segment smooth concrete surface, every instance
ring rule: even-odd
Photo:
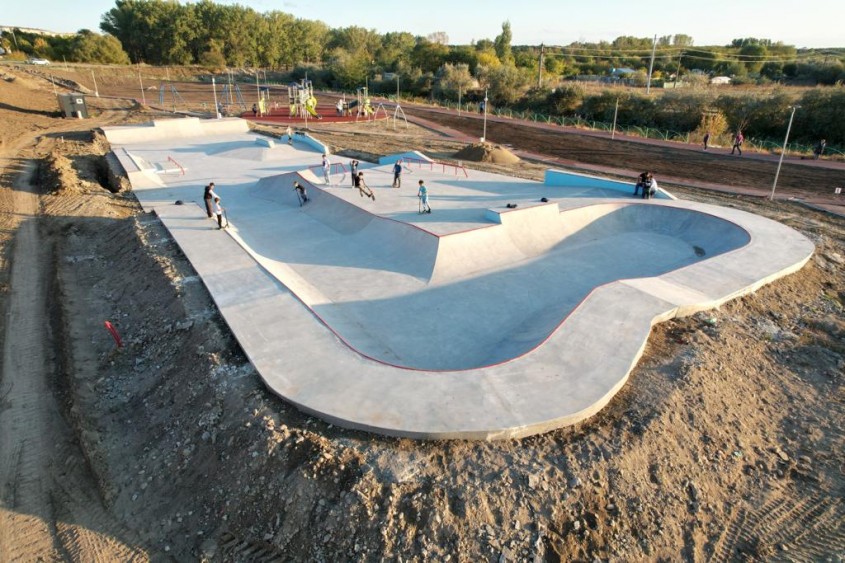
[[[531,435],[577,422],[599,411],[623,385],[641,354],[653,323],[711,308],[803,266],[814,247],[804,236],[778,223],[737,210],[682,201],[621,198],[613,186],[562,187],[475,171],[467,176],[421,162],[405,171],[402,188],[392,189],[392,165],[361,165],[377,199],[362,198],[346,173],[332,175],[332,186],[322,186],[319,153],[309,144],[261,146],[250,133],[227,132],[145,142],[119,131],[115,138],[132,138],[132,143],[113,143],[114,154],[124,163],[142,206],[157,213],[201,276],[232,331],[270,389],[303,410],[345,427],[414,438],[495,439]],[[214,180],[232,226],[220,232],[201,207],[202,186]],[[166,162],[170,156],[180,163],[185,174],[162,174],[138,168],[139,159],[151,164]],[[433,214],[419,214],[416,191],[419,178],[428,186]],[[311,201],[301,207],[292,187],[294,180],[306,187]]]
[[[633,193],[637,179],[635,179],[628,183],[608,179],[586,174],[550,169],[544,173],[544,183],[551,186],[556,186],[573,188],[592,187],[597,187],[616,190],[622,195],[629,195]],[[658,187],[653,198],[658,199],[678,199],[671,194],[663,189]]]

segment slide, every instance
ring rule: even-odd
[[[313,96],[306,101],[305,107],[309,114],[321,120],[321,116],[316,111],[317,100]]]

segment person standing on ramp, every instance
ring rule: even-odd
[[[204,189],[204,195],[203,197],[205,205],[208,218],[212,218],[214,214],[213,211],[213,202],[217,195],[214,191],[215,184],[211,181]]]
[[[419,212],[420,214],[425,213],[431,214],[431,208],[429,204],[427,189],[425,185],[423,180],[419,180],[418,185],[419,183],[418,195],[420,203]]]
[[[327,154],[322,154],[322,166],[324,175],[325,183],[326,185],[330,185],[330,177],[331,163],[328,158]]]
[[[399,159],[394,165],[393,170],[394,176],[392,188],[401,188],[402,160],[403,159]]]

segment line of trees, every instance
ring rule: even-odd
[[[794,101],[783,91],[761,95],[719,95],[705,91],[680,92],[648,98],[632,90],[589,96],[568,80],[590,76],[611,80],[615,69],[627,68],[629,84],[645,84],[654,39],[624,36],[609,42],[588,43],[578,42],[565,46],[512,46],[511,24],[506,21],[495,39],[481,39],[469,45],[450,45],[445,32],[422,37],[405,32],[380,33],[358,26],[331,28],[320,21],[301,19],[280,11],[258,12],[244,6],[217,4],[211,0],[185,4],[168,0],[116,0],[115,6],[101,17],[102,35],[86,30],[67,36],[49,36],[21,33],[0,35],[0,45],[8,51],[69,61],[120,64],[201,65],[210,69],[249,67],[290,72],[289,78],[298,79],[307,73],[317,87],[351,89],[368,83],[376,93],[393,93],[401,83],[402,93],[430,97],[477,100],[487,92],[493,104],[520,107],[562,115],[579,114],[592,119],[607,119],[608,110],[620,96],[620,123],[686,131],[702,126],[702,115],[723,115],[725,127],[745,129],[765,137],[781,129],[787,106]],[[725,46],[695,47],[692,36],[677,34],[657,38],[652,85],[679,80],[688,84],[706,84],[710,75],[730,75],[735,83],[803,81],[810,84],[839,85],[845,78],[845,49],[803,50],[762,38],[740,38]],[[844,118],[834,114],[826,128],[828,141],[844,143],[845,135],[837,133]],[[841,109],[841,87],[817,95]],[[796,132],[809,138],[825,134],[823,125],[815,124]],[[801,103],[811,108],[814,98]]]
[[[779,140],[783,139],[793,104],[801,106],[796,113],[790,138],[797,142],[814,144],[823,137],[832,145],[845,146],[845,122],[841,110],[845,105],[845,87],[807,89],[799,94],[780,87],[738,92],[727,90],[669,90],[658,96],[649,96],[638,90],[617,88],[594,92],[577,83],[568,83],[550,92],[536,92],[521,100],[514,108],[563,117],[578,115],[588,120],[612,123],[618,99],[617,122],[623,126],[637,126],[677,132],[681,136],[690,133],[699,139],[709,131],[713,140],[728,141],[733,132],[741,129],[748,138]]]

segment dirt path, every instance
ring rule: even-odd
[[[55,257],[52,241],[42,236],[39,187],[32,182],[37,161],[19,157],[34,150],[36,136],[55,130],[67,130],[67,124],[47,118],[28,120],[28,127],[14,127],[19,123],[14,112],[6,111],[2,158],[3,184],[0,188],[0,203],[5,231],[1,241],[11,269],[5,301],[2,377],[0,381],[0,520],[0,561],[38,560],[49,561],[139,561],[147,558],[140,550],[126,545],[116,538],[124,531],[107,512],[98,496],[98,490],[73,430],[67,422],[66,401],[60,380],[64,376],[54,336],[55,304],[50,300],[54,293],[53,282]],[[119,112],[102,121],[119,120],[126,117]],[[39,103],[40,91],[31,96]]]

